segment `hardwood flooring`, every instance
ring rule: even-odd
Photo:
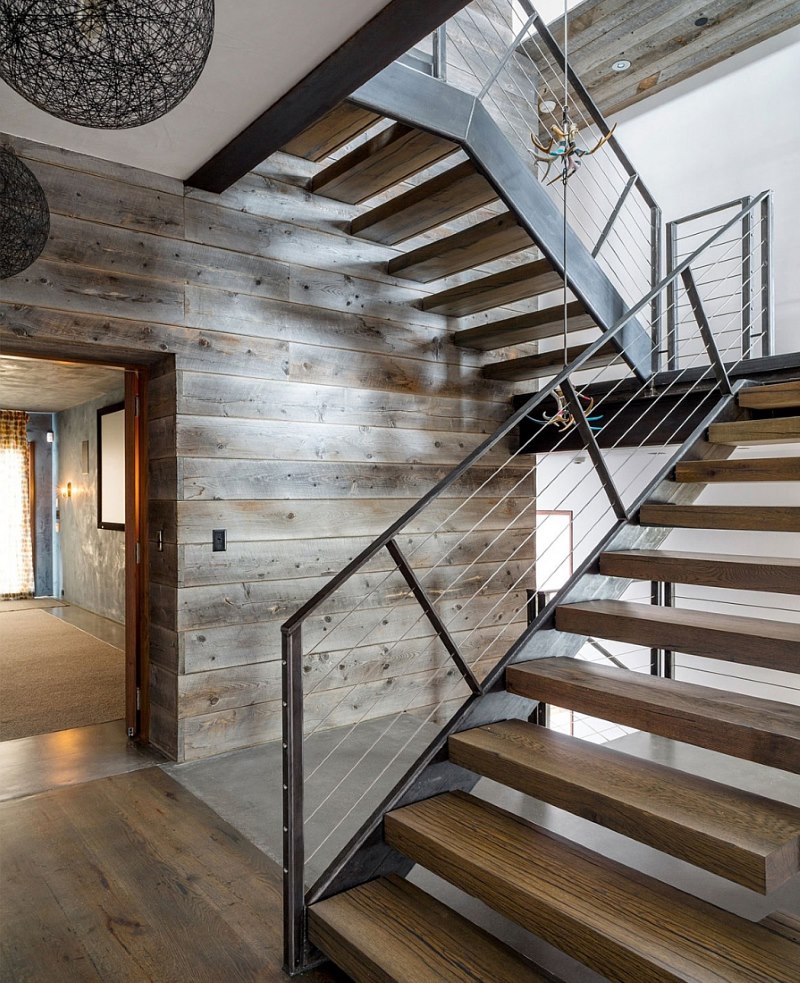
[[[0,867],[3,879],[0,904],[3,931],[0,946],[0,982],[111,981],[118,983],[225,983],[286,980],[281,968],[281,888],[279,868],[241,835],[158,767],[9,802],[0,805]],[[311,983],[345,981],[347,977],[326,968],[303,977]]]

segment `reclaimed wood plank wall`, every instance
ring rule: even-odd
[[[220,197],[185,191],[179,181],[9,137],[45,188],[52,212],[51,238],[41,258],[25,272],[4,282],[0,303],[0,345],[19,353],[157,362],[150,387],[151,688],[152,738],[168,755],[183,761],[274,739],[280,728],[280,622],[475,446],[510,412],[511,387],[482,381],[478,369],[489,356],[461,351],[450,343],[451,323],[413,305],[429,289],[391,278],[384,269],[395,250],[351,238],[345,233],[353,208],[308,194],[303,187],[315,166],[279,154]],[[383,559],[370,564],[306,629],[309,679],[320,680],[307,704],[310,721],[329,727],[409,708],[416,712],[458,694],[461,683],[442,673],[443,654],[431,654],[420,641],[431,634],[395,579],[379,584],[389,567]],[[481,486],[507,451],[502,447],[424,516],[401,540],[415,558],[456,632],[476,655],[492,650],[498,630],[524,621],[525,558],[530,556],[533,515],[493,542],[521,505],[531,509],[534,486],[524,464]],[[373,597],[332,637],[330,620],[375,587]],[[211,529],[227,528],[228,551],[212,553]],[[469,531],[505,491],[515,491],[476,531]],[[398,601],[393,620],[365,634]],[[477,495],[450,519],[466,491]],[[516,547],[522,547],[512,563],[502,563]],[[421,535],[441,525],[433,541]],[[467,611],[464,598],[480,592]],[[165,549],[155,549],[159,530]]]

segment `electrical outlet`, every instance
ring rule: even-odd
[[[227,547],[226,529],[216,529],[212,531],[212,551],[226,551]]]

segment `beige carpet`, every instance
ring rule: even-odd
[[[0,614],[15,611],[43,608],[64,607],[69,606],[68,602],[52,597],[39,597],[34,598],[11,600],[0,600]]]
[[[7,740],[124,718],[124,652],[40,610],[24,610],[0,614],[0,740]]]

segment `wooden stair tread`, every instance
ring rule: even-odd
[[[388,265],[388,272],[393,275],[424,283],[478,267],[487,263],[533,246],[533,241],[511,212],[506,211],[453,234],[393,258]]]
[[[656,647],[714,659],[788,672],[800,672],[800,624],[691,609],[670,607],[620,600],[598,600],[558,606],[556,612],[556,630],[650,647]]]
[[[281,150],[285,153],[317,162],[333,153],[383,118],[380,115],[349,102],[343,102],[330,111],[287,143]]]
[[[743,390],[738,394],[738,404],[742,407],[754,409],[781,409],[800,408],[800,379],[784,383],[750,387]]]
[[[800,507],[792,506],[679,505],[667,503],[646,503],[641,507],[639,519],[641,525],[686,528],[800,532]]]
[[[449,738],[449,757],[455,764],[713,872],[763,894],[773,890],[800,870],[800,809],[642,759],[519,720],[512,720],[459,733]]]
[[[595,970],[615,980],[700,983],[796,983],[796,947],[780,935],[597,854],[471,796],[456,792],[433,797],[388,814],[383,825],[388,844]]]
[[[492,981],[499,983],[552,983],[552,977],[539,971],[520,955],[411,883],[394,875],[372,881],[318,903],[309,909],[308,922],[309,940],[358,983],[380,983],[436,980],[445,983]]]
[[[634,550],[602,553],[599,562],[600,574],[630,579],[688,584],[735,589],[800,594],[800,559],[789,558],[684,552],[660,550]]]
[[[355,218],[351,223],[351,234],[392,246],[497,200],[497,194],[483,175],[478,172],[469,160],[453,167]]]
[[[462,347],[469,347],[486,351],[561,335],[563,331],[563,306],[559,305],[459,331],[454,334],[453,339],[455,344]],[[573,301],[567,305],[567,330],[571,332],[589,329],[596,327],[596,322],[579,301]]]
[[[675,480],[679,482],[699,482],[703,483],[800,480],[800,458],[786,457],[749,459],[745,458],[731,458],[723,460],[703,460],[682,462],[675,466]]]
[[[558,289],[563,283],[562,277],[546,259],[538,259],[479,278],[424,298],[420,306],[424,310],[451,316],[463,316],[512,303]]]
[[[712,424],[709,428],[708,442],[740,446],[793,442],[800,441],[800,416],[733,421]]]
[[[400,123],[394,123],[327,167],[312,178],[310,188],[314,193],[352,204],[358,204],[378,194],[453,153],[458,149],[457,145],[438,136]]]
[[[791,705],[712,688],[600,665],[558,656],[510,667],[506,672],[506,689],[515,694],[570,709],[669,738],[795,773],[800,773],[800,709]]]
[[[482,375],[487,378],[503,381],[522,381],[556,375],[564,366],[564,353],[561,349],[530,356],[520,357],[487,365],[482,368]],[[611,342],[600,348],[595,355],[585,363],[582,370],[602,367],[613,362],[618,358],[618,353]],[[584,345],[568,349],[566,362],[571,363],[590,346]]]
[[[800,945],[800,916],[786,912],[777,911],[761,920],[760,924],[772,931],[788,939],[794,943]]]

